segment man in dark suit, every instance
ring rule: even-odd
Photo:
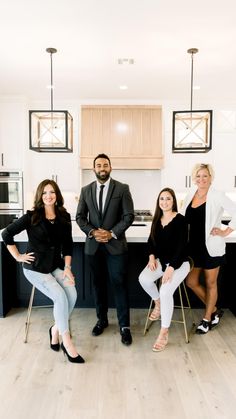
[[[92,331],[93,336],[99,336],[108,325],[108,320],[107,315],[108,309],[106,276],[104,273],[104,267],[107,269],[114,294],[117,311],[117,315],[120,328],[121,340],[125,345],[130,345],[132,341],[130,329],[129,309],[126,282],[127,260],[127,251],[128,251],[125,232],[132,223],[134,218],[133,201],[128,186],[110,178],[110,174],[112,170],[110,160],[108,156],[104,154],[100,154],[94,159],[93,168],[97,180],[82,188],[76,216],[76,220],[82,231],[86,234],[85,253],[88,259],[93,278],[93,282],[95,294],[95,303],[98,320]]]

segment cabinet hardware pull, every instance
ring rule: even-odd
[[[189,187],[191,187],[191,176],[189,176]]]
[[[4,166],[4,155],[5,154],[1,153],[1,165]]]
[[[236,187],[236,176],[234,176],[234,187]]]
[[[188,187],[188,183],[186,182],[188,182],[187,178],[188,178],[186,174],[185,179],[185,187],[187,188]]]

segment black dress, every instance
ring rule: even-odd
[[[188,246],[189,256],[191,256],[194,262],[194,267],[206,269],[213,269],[223,264],[225,260],[224,256],[211,257],[208,252],[206,247],[205,240],[205,222],[206,206],[206,202],[195,208],[192,207],[190,203],[186,210],[185,216],[188,224],[189,224],[189,241]]]

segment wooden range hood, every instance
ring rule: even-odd
[[[94,157],[100,153],[106,153],[111,159],[113,169],[161,169],[163,166],[162,141],[162,111],[161,106],[151,106],[139,105],[135,106],[127,105],[90,105],[81,107],[81,142],[80,165],[82,169],[91,169]]]

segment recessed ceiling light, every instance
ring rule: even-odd
[[[134,59],[132,58],[118,58],[118,63],[119,65],[123,65],[127,64],[125,65],[130,65],[134,64]]]
[[[120,90],[127,90],[128,88],[128,86],[126,85],[121,85],[119,86]]]

